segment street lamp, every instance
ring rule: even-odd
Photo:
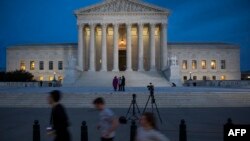
[[[56,81],[56,72],[54,72],[54,76],[53,81]]]
[[[190,79],[188,80],[192,80],[192,72],[190,72]]]

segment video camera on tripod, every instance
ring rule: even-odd
[[[153,94],[154,92],[154,85],[152,83],[148,83],[150,84],[147,86],[147,88],[150,92],[150,94]]]

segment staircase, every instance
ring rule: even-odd
[[[216,93],[205,93],[189,94],[177,93],[175,94],[156,94],[155,97],[159,108],[191,108],[226,107],[250,107],[250,93],[222,93],[224,94]],[[115,108],[128,108],[131,102],[132,98],[132,94],[72,94],[64,93],[63,97],[62,102],[66,107],[71,108],[93,108],[92,102],[95,98],[100,97],[106,98],[105,99],[108,107]],[[47,94],[4,94],[0,93],[0,108],[6,107],[25,108],[44,108],[48,107],[47,100]],[[148,98],[148,94],[137,94],[137,102],[139,107],[143,108]]]
[[[158,72],[137,72],[134,71],[130,72],[83,72],[79,74],[79,76],[74,83],[68,84],[63,86],[70,86],[79,87],[83,86],[98,87],[108,87],[112,86],[112,81],[115,76],[119,77],[124,76],[125,76],[126,80],[126,86],[129,87],[144,87],[148,85],[151,81],[156,87],[170,87],[171,85],[165,78],[162,73]]]

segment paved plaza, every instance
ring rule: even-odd
[[[250,115],[250,108],[165,108],[160,110],[161,115],[164,120],[162,126],[160,126],[161,131],[169,137],[173,141],[178,141],[178,131],[179,123],[181,119],[185,119],[187,123],[187,133],[189,141],[223,141],[223,125],[227,120],[228,117],[232,118],[234,123],[240,124],[244,124],[249,123]],[[32,140],[32,128],[33,120],[39,120],[41,125],[41,141],[50,141],[51,139],[46,136],[45,128],[48,126],[49,122],[50,109],[46,108],[0,108],[0,141],[25,141]],[[67,109],[68,114],[71,122],[71,130],[73,141],[80,141],[80,126],[82,120],[86,120],[89,127],[89,141],[98,141],[98,133],[95,128],[98,117],[98,113],[92,109],[87,109],[75,108],[73,109]],[[116,141],[129,141],[129,125],[121,125],[117,133]],[[126,114],[127,109],[114,109],[115,113],[119,116]]]
[[[98,112],[91,108],[91,101],[98,96],[102,96],[106,99],[109,106],[113,108],[117,116],[125,115],[131,101],[132,94],[134,93],[138,94],[138,103],[139,107],[143,108],[148,97],[148,92],[147,88],[127,88],[125,92],[114,92],[112,88],[102,87],[95,88],[93,87],[83,88],[85,87],[77,88],[68,87],[54,88],[38,88],[34,87],[22,88],[1,88],[0,90],[0,141],[21,141],[32,140],[32,125],[34,120],[39,120],[41,125],[41,141],[48,141],[53,140],[46,136],[45,128],[49,125],[50,110],[46,101],[47,93],[52,90],[57,89],[61,90],[64,94],[62,103],[66,106],[71,123],[71,130],[73,141],[80,141],[80,127],[83,120],[87,121],[89,128],[89,141],[98,141],[98,133],[95,128],[98,120]],[[155,89],[155,96],[160,108],[160,112],[164,123],[160,125],[160,130],[165,134],[173,141],[178,141],[179,131],[179,124],[181,119],[185,119],[187,123],[187,132],[189,141],[223,141],[223,126],[226,122],[228,118],[232,118],[234,123],[239,124],[249,124],[250,114],[250,89],[224,88],[201,88],[187,87],[167,88],[159,87]],[[129,141],[129,125],[121,125],[117,133],[116,141]]]

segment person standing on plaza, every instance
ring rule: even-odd
[[[115,76],[113,80],[113,85],[114,91],[117,91],[117,87],[119,82],[118,83],[118,78]]]
[[[123,78],[119,77],[118,82],[119,87],[119,91],[121,91],[122,85],[122,79]]]
[[[136,137],[136,141],[170,141],[169,139],[162,134],[157,130],[156,120],[154,115],[155,114],[146,112],[146,113],[143,114],[140,120],[140,126],[142,126],[138,128]]]
[[[59,102],[61,98],[61,92],[57,90],[53,90],[55,91],[50,92],[48,99],[49,106],[50,104],[52,108],[52,109],[50,121],[50,127],[47,128],[47,134],[50,136],[55,136],[54,141],[70,141],[70,134],[68,130],[69,124],[68,116],[67,115],[65,109]]]
[[[93,104],[95,107],[100,113],[99,114],[100,120],[97,126],[97,129],[100,131],[101,135],[101,141],[114,141],[115,134],[115,130],[116,130],[119,124],[117,118],[116,119],[115,115],[111,109],[107,108],[106,108],[104,99],[100,97],[98,98],[96,98],[93,102]]]
[[[121,87],[121,91],[125,91],[126,80],[124,76],[122,76],[122,82]]]

